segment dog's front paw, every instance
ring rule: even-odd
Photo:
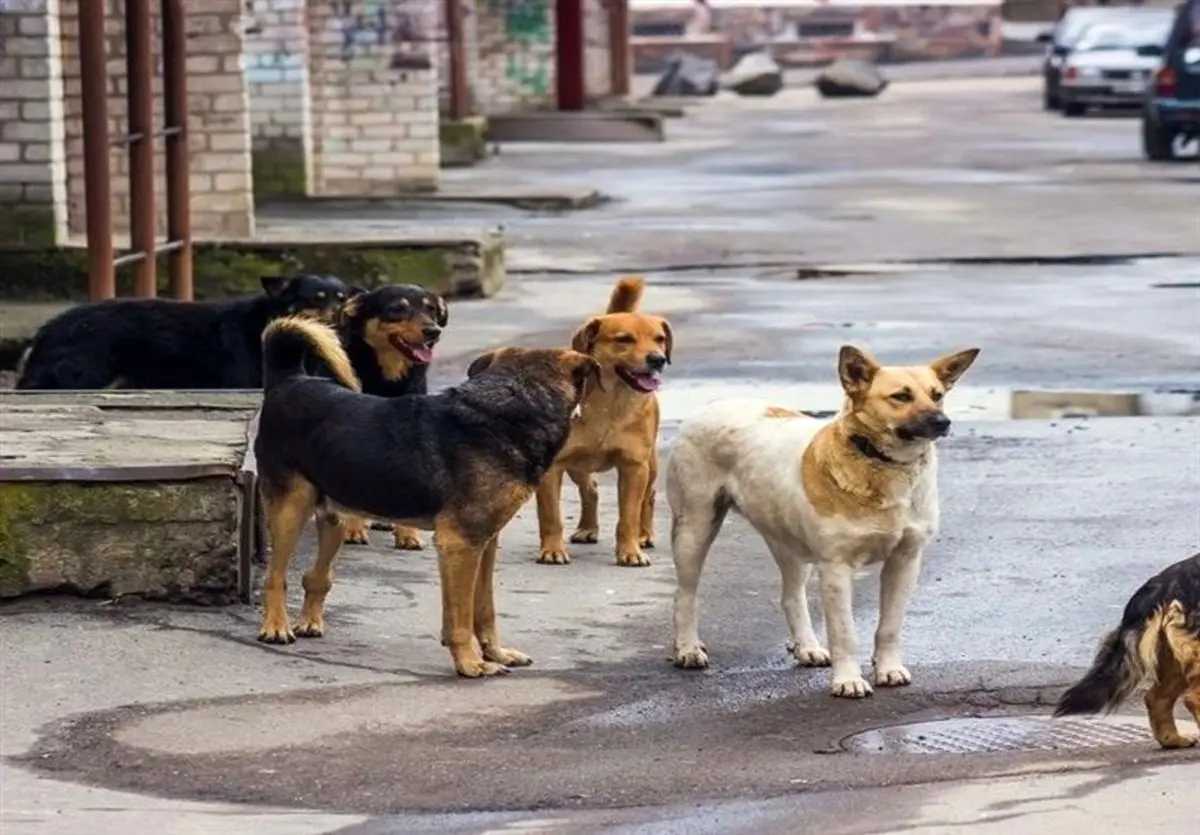
[[[296,637],[289,625],[285,615],[281,618],[269,616],[264,617],[257,638],[259,642],[284,645],[295,642]]]
[[[414,550],[418,551],[423,550],[423,543],[418,532],[415,529],[399,526],[394,527],[394,548],[402,550]]]
[[[639,548],[631,549],[619,549],[616,554],[616,562],[618,566],[633,567],[646,567],[651,564],[649,559],[643,551]]]
[[[298,638],[321,638],[324,634],[325,625],[322,617],[303,617],[294,625],[294,635]]]
[[[652,549],[655,547],[653,534],[644,534],[639,539],[639,546],[644,549]]]
[[[830,653],[819,645],[803,647],[795,644],[791,644],[787,647],[797,664],[807,667],[825,667],[830,666],[832,662]]]
[[[542,545],[536,562],[540,564],[557,565],[565,565],[570,563],[570,557],[564,543],[560,541],[557,543],[547,543]]]
[[[1182,734],[1177,734],[1159,741],[1160,747],[1170,750],[1190,748],[1196,746],[1200,738],[1194,735]]]
[[[885,666],[877,666],[875,673],[875,685],[883,687],[895,687],[909,685],[912,681],[912,675],[907,668],[899,664],[890,664]]]
[[[369,545],[369,540],[368,525],[362,520],[345,520],[344,525],[343,544]]]
[[[593,544],[598,542],[598,529],[588,529],[580,527],[572,533],[569,539],[571,543],[588,544]]]
[[[494,662],[507,667],[524,667],[532,664],[534,660],[530,656],[518,651],[501,647],[484,646],[483,651],[483,656],[486,661]]]
[[[855,676],[844,678],[834,678],[830,692],[832,696],[841,698],[860,699],[871,696],[873,692],[872,688],[868,682],[860,676]]]
[[[507,666],[478,657],[459,660],[455,660],[455,668],[458,675],[462,677],[473,678],[489,677],[507,674],[510,670]]]
[[[674,666],[684,669],[703,669],[709,667],[709,660],[705,646],[701,641],[693,644],[677,645],[674,654]]]

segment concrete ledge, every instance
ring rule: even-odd
[[[92,405],[58,405],[73,399],[85,402],[96,398],[59,392],[49,397],[38,394],[7,394],[0,403],[0,447],[6,452],[0,464],[0,599],[38,592],[63,592],[110,597],[128,596],[223,605],[245,597],[250,551],[253,547],[253,491],[243,491],[239,483],[250,412],[243,406],[218,414],[173,403],[156,410],[129,408],[115,413]],[[154,394],[140,393],[141,398],[154,400]]]
[[[493,115],[489,116],[488,140],[495,142],[659,142],[664,140],[663,117],[657,113],[638,110],[619,111],[553,112],[535,112]]]
[[[474,116],[460,121],[442,120],[439,125],[440,155],[440,167],[462,167],[471,166],[487,157],[487,131],[488,123],[486,117]]]

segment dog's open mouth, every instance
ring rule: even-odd
[[[434,343],[423,343],[417,346],[411,345],[398,336],[389,336],[389,340],[393,347],[405,355],[415,363],[423,365],[428,364],[432,361],[434,353]]]
[[[620,378],[636,391],[647,393],[655,392],[659,387],[661,382],[661,375],[659,371],[641,370],[633,370],[619,366],[615,369]]]

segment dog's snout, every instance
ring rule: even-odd
[[[645,363],[646,367],[653,371],[660,371],[666,366],[666,356],[660,353],[655,352],[647,355],[645,359]]]
[[[926,418],[926,422],[930,430],[940,436],[945,435],[949,430],[952,422],[950,418],[941,412],[933,412]]]
[[[423,337],[428,345],[437,342],[440,338],[442,330],[440,327],[434,326],[425,326],[422,330]]]

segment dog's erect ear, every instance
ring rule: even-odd
[[[481,355],[471,362],[467,369],[467,378],[471,379],[491,366],[496,356],[497,351],[490,351]]]
[[[877,361],[867,352],[850,345],[843,345],[839,351],[838,370],[839,378],[844,391],[848,394],[856,394],[867,390],[880,367]]]
[[[934,361],[929,366],[947,390],[953,387],[961,376],[968,370],[980,352],[979,348],[972,348],[941,357]]]
[[[666,340],[665,345],[665,358],[667,363],[670,364],[672,359],[673,341],[673,333],[670,325],[665,318],[659,318],[663,327]]]
[[[436,322],[438,326],[443,328],[447,326],[448,322],[448,307],[443,297],[439,296],[436,297],[436,305],[437,311]]]
[[[281,276],[263,276],[260,278],[261,286],[269,298],[278,298],[291,280],[289,277]]]
[[[361,302],[359,297],[362,293],[352,293],[348,300],[343,303],[338,310],[337,322],[339,326],[343,326],[356,319],[360,311]]]
[[[595,343],[601,324],[600,318],[592,318],[575,332],[572,338],[571,346],[574,351],[585,354],[591,354],[595,347]]]

